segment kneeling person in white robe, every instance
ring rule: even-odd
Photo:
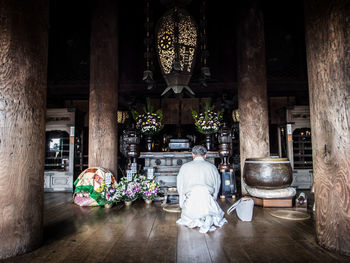
[[[217,168],[212,164],[205,160],[207,151],[205,147],[197,145],[192,148],[193,161],[187,163],[182,166],[177,177],[177,188],[179,195],[179,204],[182,209],[181,219],[177,220],[177,224],[185,225],[191,228],[199,227],[201,233],[205,233],[209,231],[213,231],[217,228],[215,226],[220,227],[228,221],[223,217],[224,213],[216,201],[221,181]]]

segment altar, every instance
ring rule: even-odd
[[[140,152],[139,158],[145,160],[144,171],[145,169],[146,174],[149,169],[153,169],[153,174],[157,182],[163,187],[176,187],[176,178],[181,166],[185,163],[192,161],[192,153],[188,151],[184,151],[180,152]],[[218,151],[209,151],[206,155],[206,160],[215,165],[215,159],[220,157]]]

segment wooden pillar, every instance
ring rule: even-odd
[[[118,45],[117,36],[117,8],[114,0],[94,0],[92,6],[92,20],[90,53],[91,51],[90,64],[90,87],[89,110],[89,167],[97,166],[109,169],[116,175],[117,173],[117,157],[118,151],[117,120],[116,116],[117,110],[118,61],[117,56]]]
[[[0,259],[18,255],[37,248],[42,243],[43,229],[43,191],[45,144],[45,120],[46,98],[47,66],[48,38],[48,0],[0,0],[0,172]]]
[[[314,179],[316,215],[316,232],[318,243],[324,247],[350,256],[350,129],[350,0],[305,0],[306,41],[311,121]]]
[[[264,22],[262,12],[260,8],[260,1],[254,0],[245,0],[240,2],[240,15],[237,33],[238,85],[238,98],[240,125],[240,148],[242,183],[242,193],[246,194],[245,185],[243,178],[243,173],[244,163],[246,158],[256,158],[269,156],[269,143],[268,108],[266,80],[266,67],[265,54],[264,31]]]

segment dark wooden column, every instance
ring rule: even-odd
[[[92,21],[91,36],[90,79],[89,119],[89,167],[96,166],[110,169],[115,174],[117,174],[117,158],[118,150],[117,121],[116,117],[117,107],[118,64],[117,53],[118,48],[117,33],[117,8],[114,0],[94,0],[92,7]]]
[[[43,232],[43,189],[45,145],[45,120],[48,40],[48,0],[0,0],[0,172],[0,259],[24,253],[40,246]]]
[[[316,210],[316,231],[318,243],[322,246],[350,256],[350,129],[350,0],[305,0],[306,39],[308,73],[312,135],[313,161]]]
[[[268,104],[267,99],[266,76],[265,46],[264,39],[264,22],[262,12],[260,8],[260,1],[256,0],[245,0],[240,2],[240,12],[239,23],[237,32],[238,86],[238,99],[240,123],[240,146],[241,166],[242,176],[244,164],[246,158],[256,158],[269,156],[269,140],[268,117]],[[242,194],[246,193],[244,186],[245,185],[242,178]]]

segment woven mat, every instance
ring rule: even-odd
[[[310,216],[308,213],[300,211],[292,210],[281,209],[277,210],[269,211],[270,214],[275,217],[290,220],[305,220],[310,218]]]
[[[164,211],[169,212],[176,213],[180,213],[181,211],[181,210],[178,204],[173,204],[175,205],[165,205],[163,208]]]

